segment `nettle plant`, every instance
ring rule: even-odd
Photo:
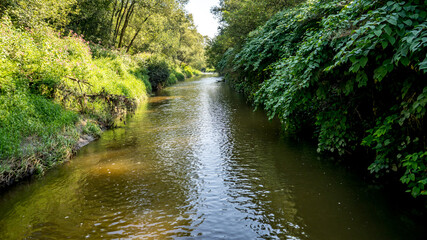
[[[370,1],[366,0],[344,1],[333,0],[308,2],[294,9],[286,10],[278,14],[263,26],[251,33],[244,47],[235,57],[228,68],[239,72],[239,76],[245,76],[245,81],[239,84],[252,87],[254,83],[260,82],[254,94],[255,104],[266,109],[270,118],[279,117],[289,131],[302,131],[306,128],[314,128],[318,140],[318,152],[336,152],[341,155],[352,153],[366,149],[375,156],[375,160],[368,169],[377,175],[396,170],[402,174],[401,181],[406,184],[413,196],[426,195],[427,171],[425,125],[425,116],[427,100],[427,89],[425,81],[427,70],[427,14],[426,10],[427,2],[418,0],[406,1]]]

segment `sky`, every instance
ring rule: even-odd
[[[199,34],[206,35],[212,38],[216,35],[218,26],[219,25],[217,20],[209,10],[214,6],[219,5],[219,0],[190,0],[186,6],[186,10],[193,15],[194,22],[197,27]]]

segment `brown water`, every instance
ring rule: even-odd
[[[377,186],[365,182],[340,166],[336,166],[318,156],[311,144],[289,140],[279,134],[280,125],[276,122],[268,122],[263,112],[255,112],[237,95],[215,77],[207,77],[194,81],[181,83],[167,89],[141,106],[135,116],[122,128],[105,132],[101,139],[83,148],[72,161],[49,172],[44,178],[23,183],[0,195],[0,239],[166,239],[335,239],[421,239],[426,233],[427,223],[394,195]]]

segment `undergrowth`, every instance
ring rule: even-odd
[[[116,119],[124,117],[129,111],[133,111],[137,103],[146,97],[146,88],[149,84],[147,73],[134,57],[104,49],[104,56],[99,51],[92,54],[89,44],[79,36],[73,33],[63,36],[47,27],[24,29],[14,27],[8,18],[4,17],[0,22],[0,185],[6,185],[26,175],[37,172],[41,173],[56,163],[67,159],[72,155],[77,142],[82,134],[100,136],[101,128],[113,126]]]
[[[426,113],[427,95],[426,77],[427,69],[427,2],[422,0],[398,1],[377,1],[359,0],[351,1],[329,0],[327,1],[309,1],[294,8],[284,10],[273,17],[263,26],[250,33],[242,49],[229,49],[218,64],[217,69],[228,78],[237,89],[244,92],[257,106],[265,109],[270,118],[277,116],[283,123],[287,131],[297,133],[311,128],[318,143],[318,151],[336,153],[340,155],[366,151],[374,160],[368,168],[372,173],[378,176],[397,171],[413,196],[427,195]]]

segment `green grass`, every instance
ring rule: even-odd
[[[112,126],[117,118],[126,113],[129,106],[133,106],[145,98],[149,84],[146,70],[139,64],[137,59],[127,55],[105,49],[90,48],[88,43],[78,36],[73,34],[63,36],[48,28],[26,30],[14,27],[9,19],[3,18],[0,22],[0,180],[0,186],[6,185],[27,175],[43,171],[59,162],[67,159],[72,155],[77,142],[82,134],[88,134],[96,137],[101,134],[100,126]]]

